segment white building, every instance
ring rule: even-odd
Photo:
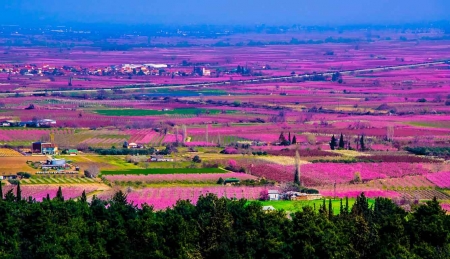
[[[270,200],[279,200],[279,195],[280,197],[278,190],[268,190],[269,201]]]

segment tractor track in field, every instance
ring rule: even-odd
[[[168,85],[135,84],[127,86],[121,86],[109,88],[83,89],[67,90],[41,90],[21,92],[0,92],[0,97],[14,96],[18,94],[29,96],[35,95],[50,94],[57,93],[55,94],[69,93],[92,92],[97,92],[98,90],[111,91],[119,90],[126,91],[132,91],[142,89],[173,89],[191,87],[201,87],[225,85],[237,83],[246,83],[271,82],[281,80],[308,77],[317,75],[330,76],[337,72],[344,75],[354,73],[367,72],[386,71],[394,69],[405,69],[419,67],[449,63],[450,60],[440,60],[442,61],[425,62],[421,63],[400,65],[369,68],[349,70],[331,71],[316,73],[309,73],[290,75],[285,76],[263,77],[241,80],[227,80],[221,81],[190,84]]]

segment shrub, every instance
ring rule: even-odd
[[[313,194],[319,194],[319,191],[315,189],[310,189],[306,188],[301,191],[302,193]]]
[[[421,98],[416,101],[418,102],[422,102],[423,103],[428,101],[424,98]]]
[[[193,157],[192,162],[195,163],[201,163],[201,161],[202,161],[198,155],[197,155]]]
[[[228,147],[226,148],[219,153],[228,154],[237,154],[239,153],[237,149],[232,147]]]
[[[269,200],[269,197],[268,190],[262,190],[260,193],[259,200],[261,201],[265,201]]]
[[[18,172],[17,175],[22,177],[26,179],[27,179],[31,178],[31,174],[26,172]]]
[[[222,177],[220,177],[217,182],[217,184],[223,185],[224,183],[224,181]]]

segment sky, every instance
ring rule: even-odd
[[[0,24],[41,24],[96,23],[136,25],[153,24],[215,24],[240,25],[263,24],[344,25],[363,24],[396,24],[446,20],[450,20],[450,0],[224,0],[220,1],[210,0],[77,0],[70,1],[64,0],[2,0],[0,4]]]

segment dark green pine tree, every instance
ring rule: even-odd
[[[337,147],[337,142],[335,136],[333,135],[330,142],[330,146],[331,150],[335,150],[336,145]]]
[[[49,193],[47,193],[46,200],[49,201],[50,201],[50,197]]]
[[[61,187],[61,185],[58,189],[57,193],[56,194],[56,199],[60,201],[64,201],[64,199]]]
[[[343,206],[343,201],[341,197],[340,202],[340,213],[343,214],[344,207]]]
[[[117,204],[126,205],[128,204],[127,199],[127,195],[120,190],[113,196],[112,201]]]
[[[341,133],[339,141],[339,145],[338,145],[340,149],[344,149],[345,148],[345,144],[343,134]]]
[[[365,150],[364,135],[361,135],[360,142],[360,147],[361,151],[365,151]]]
[[[5,195],[4,199],[6,200],[4,201],[11,202],[12,202],[16,200],[16,198],[13,193],[13,189],[10,189]]]
[[[348,197],[346,197],[345,209],[344,209],[346,214],[348,214],[349,208]]]
[[[21,193],[20,181],[17,186],[16,196],[16,200],[19,201],[21,201],[22,200]]]
[[[291,134],[289,131],[288,136],[288,140],[291,144],[292,143],[291,138]]]
[[[295,134],[292,139],[292,144],[296,144],[297,142]]]
[[[2,185],[2,181],[0,181],[0,201],[4,200],[3,199],[3,192]]]
[[[87,199],[86,194],[84,189],[80,198],[80,202],[85,203],[87,202]]]
[[[319,209],[319,213],[323,215],[327,216],[326,200],[324,199],[323,198],[323,202]]]
[[[328,209],[328,216],[329,220],[332,220],[333,216],[332,200],[330,199],[329,198]]]

